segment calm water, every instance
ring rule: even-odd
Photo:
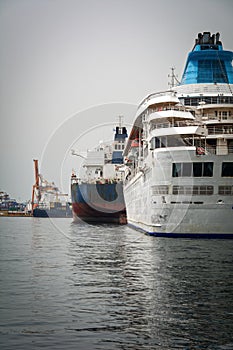
[[[233,349],[233,241],[222,240],[204,240],[170,239],[150,237],[135,231],[126,226],[102,226],[76,225],[69,219],[9,218],[0,218],[0,349],[65,349],[107,349],[137,350],[150,349],[166,350],[181,349]]]

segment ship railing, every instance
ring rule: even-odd
[[[227,154],[232,154],[233,152],[233,146],[229,145],[228,147],[220,145],[216,146],[205,145],[207,146],[202,148],[205,150],[204,154],[223,154],[223,152]]]
[[[173,121],[175,122],[159,123],[151,123],[151,128],[150,130],[158,129],[163,128],[179,127],[196,126],[198,125],[199,126],[204,124],[200,123],[196,122],[198,121],[193,122],[187,121]]]
[[[168,91],[156,92],[158,93],[153,93],[149,95],[145,98],[144,98],[140,104],[139,103],[138,109],[146,103],[152,99],[160,96],[168,95],[172,96],[176,96],[176,92],[171,90],[166,90]]]
[[[206,147],[204,147],[205,153],[206,154],[216,154],[216,146],[212,146],[206,145]]]
[[[233,116],[229,115],[224,116],[226,115],[219,116],[212,113],[206,113],[202,116],[202,120],[217,120],[221,122],[228,121],[233,121]]]
[[[209,135],[224,134],[233,134],[233,125],[218,125],[214,126],[208,127],[208,133]]]
[[[158,129],[163,128],[179,127],[194,126],[199,125],[199,126],[203,125],[202,123],[186,121],[174,121],[176,122],[160,123],[151,123],[151,127],[150,130]],[[212,126],[208,127],[208,133],[209,135],[218,134],[233,134],[233,125],[215,125],[217,126]]]
[[[183,111],[187,112],[187,111],[192,113],[193,115],[194,113],[195,112],[182,105],[176,106],[178,105],[172,105],[170,106],[166,106],[162,107],[164,106],[156,107],[149,107],[148,112],[148,114],[154,113],[154,112],[169,111],[167,110],[174,111]]]
[[[217,120],[220,118],[214,114],[205,114],[202,116],[202,120]]]

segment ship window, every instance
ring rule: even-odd
[[[233,162],[223,162],[222,165],[222,177],[233,177]]]
[[[156,137],[155,138],[155,148],[160,148],[160,139]]]
[[[217,104],[217,97],[212,97],[212,104]]]
[[[213,79],[212,74],[211,64],[211,60],[199,60],[198,63],[198,73],[197,82],[200,83],[209,82]]]
[[[179,193],[179,187],[181,186],[173,186],[173,194],[176,195]]]
[[[200,185],[202,186],[175,186],[177,185],[173,186],[173,191],[172,191],[174,195],[212,195],[214,192],[214,187],[212,186]]]
[[[196,162],[194,163],[193,164],[193,176],[196,177],[201,177],[202,175],[202,163]]]
[[[175,177],[190,177],[192,174],[192,163],[173,163],[172,176]]]
[[[188,163],[173,163],[172,170],[172,176],[175,177],[191,177],[192,175],[195,177],[212,177],[213,175],[213,162],[198,162],[190,163],[186,162]]]
[[[155,138],[152,138],[150,141],[150,150],[156,149],[155,148]]]
[[[212,186],[206,186],[206,193],[204,194],[211,195],[214,193],[214,187]]]
[[[213,70],[213,80],[219,83],[221,82],[224,83],[228,83],[227,72],[226,74],[225,64],[223,60],[219,60],[217,61],[213,60],[212,62]]]
[[[189,178],[192,174],[192,163],[183,163],[182,176],[189,176]]]
[[[223,195],[233,195],[233,186],[219,186],[218,193],[218,194]]]
[[[158,186],[153,186],[152,189],[152,195],[168,194],[168,186],[166,185],[156,185]]]
[[[206,59],[204,60],[199,60],[198,65],[198,73],[197,82],[200,83],[210,83],[214,81],[214,82],[221,83],[228,83],[228,80],[224,62],[223,60],[212,60]]]
[[[161,139],[157,137],[153,137],[150,142],[151,144],[150,150],[151,149],[159,148],[163,147],[167,147],[166,146],[165,144],[166,140],[165,138],[161,138]]]
[[[168,136],[167,139],[167,146],[170,147],[175,147],[184,146],[184,143],[181,137],[180,136],[176,136],[172,135],[174,136]]]
[[[206,163],[202,163],[204,164],[203,171],[203,176],[208,177],[212,177],[213,175],[213,162],[204,162]]]
[[[233,153],[233,140],[228,140],[228,151],[229,153]]]
[[[161,137],[161,147],[166,147],[166,137],[164,136],[165,137]]]
[[[178,177],[182,176],[181,173],[181,169],[182,163],[173,163],[172,176],[174,177]]]
[[[198,162],[194,162],[193,165],[193,176],[196,177],[212,177],[213,175],[213,162],[206,162],[202,163]]]

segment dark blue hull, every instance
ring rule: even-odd
[[[180,238],[199,239],[233,239],[233,233],[186,233],[176,233],[168,232],[170,233],[158,232],[150,232],[131,224],[127,224],[131,227],[136,230],[151,236],[157,237],[172,238]]]
[[[72,216],[72,211],[70,208],[58,209],[54,208],[50,209],[46,209],[36,208],[33,211],[33,216],[36,217],[46,217],[63,218],[67,218],[67,217],[71,218]]]

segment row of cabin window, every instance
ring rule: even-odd
[[[114,146],[115,150],[124,150],[124,143],[122,144],[115,144],[115,148]]]
[[[204,97],[193,98],[187,97],[182,100],[184,101],[180,101],[185,105],[194,106],[196,106],[200,104],[200,102],[204,102],[207,104],[232,104],[233,102],[233,97],[227,96],[208,97],[206,97],[202,96]]]
[[[198,162],[190,163],[186,162],[184,163],[173,163],[172,172],[172,176],[175,177],[192,177],[190,176],[197,177],[212,177],[213,175],[213,162]],[[233,177],[233,162],[223,162],[222,165],[221,176],[224,177]]]
[[[230,118],[231,114],[231,111],[215,111],[215,116],[218,117],[228,117],[229,116]]]
[[[198,138],[194,139],[194,140],[189,137],[187,138],[183,138],[178,135],[173,135],[169,136],[153,137],[150,141],[150,150],[156,149],[156,148],[175,147],[189,146],[192,145],[197,146],[199,145],[200,139]]]
[[[170,147],[176,147],[183,146],[185,145],[185,141],[179,136],[172,135],[172,136],[153,137],[150,142],[150,149],[152,150],[157,148]]]
[[[172,187],[172,194],[196,195],[210,195],[214,194],[214,186],[205,185],[187,186],[178,186],[176,185]],[[166,185],[158,185],[152,187],[152,194],[154,195],[169,194],[169,187]],[[233,195],[233,186],[229,185],[227,186],[223,185],[219,185],[221,186],[218,186],[218,194],[225,195]]]

